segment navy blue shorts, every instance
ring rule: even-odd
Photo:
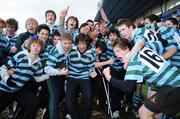
[[[145,105],[146,108],[155,113],[159,113],[162,112],[170,115],[173,116],[177,113],[180,112],[180,87],[176,88],[170,87],[163,87],[159,89],[151,98],[146,101],[144,105]]]

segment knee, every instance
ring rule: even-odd
[[[142,105],[138,111],[140,118],[141,119],[147,119],[152,118],[153,113],[149,110],[143,105]]]
[[[141,106],[138,111],[139,116],[142,117],[143,113],[144,115],[144,110],[142,106]]]

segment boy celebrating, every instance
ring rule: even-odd
[[[17,100],[19,103],[20,101],[22,105],[26,103],[28,106],[27,110],[24,110],[24,113],[21,118],[34,118],[35,115],[38,108],[38,100],[36,103],[35,99],[30,99],[27,95],[26,99],[22,99],[21,90],[19,93],[19,90],[23,88],[26,83],[27,83],[33,76],[36,81],[36,82],[40,82],[46,79],[48,79],[49,76],[46,74],[42,75],[43,73],[43,67],[41,61],[41,60],[38,56],[42,49],[44,44],[42,43],[44,42],[38,39],[33,39],[32,41],[31,39],[29,46],[28,45],[28,50],[22,51],[17,54],[11,59],[9,60],[7,64],[6,64],[1,67],[1,79],[3,80],[0,80],[0,112],[4,110],[12,101]],[[29,101],[29,103],[26,102]]]
[[[55,47],[50,51],[46,64],[45,68],[45,72],[50,75],[50,80],[47,81],[49,94],[49,109],[50,119],[58,119],[58,105],[62,100],[64,97],[64,85],[66,77],[64,77],[68,74],[67,63],[68,60],[67,59],[68,53],[71,48],[72,42],[73,40],[70,34],[69,33],[65,33],[61,35],[61,41],[59,40]]]
[[[87,46],[90,46],[89,39],[89,38],[87,35],[80,33],[77,38],[75,43],[77,46],[71,49],[69,53],[68,72],[68,79],[66,85],[66,102],[67,108],[71,117],[74,119],[88,119],[90,118],[91,106],[92,96],[92,92],[91,83],[89,77],[95,78],[94,77],[97,75],[95,71],[94,70],[94,59],[95,61],[94,52]],[[80,112],[78,108],[78,103],[77,96],[80,91],[82,92],[83,98],[82,112],[81,113]],[[81,117],[80,115],[82,113]]]

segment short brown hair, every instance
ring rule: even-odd
[[[54,14],[55,18],[56,21],[56,13],[52,10],[47,10],[45,13],[45,17],[47,17],[47,14],[50,13]]]
[[[72,16],[68,17],[68,19],[66,21],[66,28],[67,26],[68,22],[70,19],[74,19],[72,20],[76,21],[76,27],[74,28],[78,28],[79,24],[78,18],[74,16]]]
[[[6,20],[6,26],[8,24],[9,25],[15,29],[16,32],[18,29],[18,21],[16,19],[12,18]]]
[[[29,22],[35,22],[33,23],[37,24],[38,27],[38,21],[34,18],[28,18],[25,23],[25,27],[27,28],[28,21]]]
[[[44,48],[45,44],[42,40],[38,39],[34,39],[33,37],[33,39],[31,38],[27,39],[29,40],[27,47],[27,48],[30,53],[30,47],[32,43],[35,43],[40,45],[41,47],[41,52]]]
[[[118,40],[116,40],[112,46],[113,48],[117,46],[121,48],[123,50],[124,50],[128,47],[131,51],[132,47],[132,44],[128,42],[128,40],[124,38],[118,38]]]
[[[116,26],[118,27],[122,25],[125,25],[129,28],[131,25],[134,29],[135,27],[135,26],[133,22],[131,20],[127,19],[119,19]]]
[[[153,22],[157,23],[161,21],[161,19],[155,14],[151,14],[147,16],[143,19],[149,19],[149,20],[152,24]]]
[[[68,40],[73,42],[73,38],[69,32],[63,32],[65,33],[61,34],[61,40],[63,41],[64,40]]]

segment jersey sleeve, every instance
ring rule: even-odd
[[[136,80],[138,83],[143,82],[143,70],[142,72],[141,62],[137,60],[130,60],[128,64],[127,70],[126,71],[125,80]]]

